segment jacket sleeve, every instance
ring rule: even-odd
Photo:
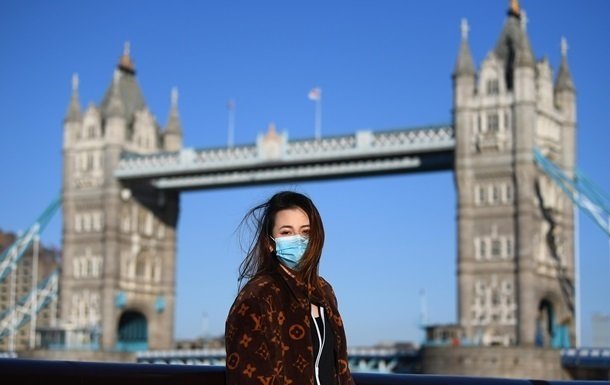
[[[244,298],[241,294],[232,306],[227,319],[225,327],[226,369],[226,385],[247,385],[251,384],[262,385],[268,385],[276,383],[278,373],[272,359],[270,332],[264,310],[260,300],[255,297]]]

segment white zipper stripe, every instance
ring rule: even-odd
[[[321,356],[325,342],[326,335],[321,335],[320,330],[318,326],[312,311],[313,324],[314,323],[318,337],[319,344],[319,348],[317,357],[315,363],[315,375],[317,384],[320,385],[319,372],[319,364]],[[325,331],[325,326],[324,307],[318,307],[320,311],[320,315],[322,319],[323,331]]]

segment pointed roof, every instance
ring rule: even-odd
[[[120,80],[120,74],[119,70],[115,70],[112,85],[110,89],[110,94],[107,99],[105,98],[106,105],[102,105],[102,115],[104,118],[111,117],[125,117],[125,111],[124,104],[121,97],[119,84]]]
[[[101,113],[103,118],[110,116],[111,108],[111,101],[116,94],[123,110],[122,114],[127,122],[132,122],[135,112],[146,107],[146,103],[135,77],[135,67],[130,56],[130,47],[128,41],[125,45],[124,52],[115,71],[115,76],[110,86],[107,90],[100,106]],[[114,106],[113,109],[117,108],[117,101],[113,101]]]
[[[567,58],[567,52],[568,48],[567,41],[564,36],[561,40],[561,51],[562,57],[558,73],[555,84],[555,91],[561,91],[566,90],[574,92],[575,88],[569,68]]]
[[[78,91],[79,81],[78,74],[74,73],[72,77],[72,94],[69,106],[66,114],[65,121],[75,122],[76,121],[80,121],[81,117],[81,110]]]
[[[174,87],[171,92],[171,107],[167,125],[166,129],[166,133],[170,133],[177,134],[181,135],[182,133],[181,123],[178,111],[178,91],[176,87]]]
[[[520,8],[517,0],[512,0],[504,26],[496,45],[494,51],[498,58],[504,61],[509,88],[512,88],[512,74],[515,68],[525,66],[535,68],[535,63],[534,56],[526,30],[526,18],[524,13]]]
[[[535,67],[535,60],[533,52],[531,48],[530,41],[524,29],[523,31],[522,44],[516,55],[516,63],[517,67]]]
[[[468,34],[469,28],[468,23],[466,19],[462,19],[461,26],[461,34],[462,36],[460,49],[454,70],[454,76],[469,75],[475,76],[475,68],[474,63],[471,52],[468,42]]]

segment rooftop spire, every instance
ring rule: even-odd
[[[454,71],[454,76],[469,75],[475,76],[475,68],[471,52],[469,46],[468,41],[469,27],[467,19],[462,18],[460,27],[461,31],[461,44],[460,49],[456,63]]]
[[[103,118],[109,116],[111,107],[111,100],[116,98],[115,105],[118,101],[122,105],[121,109],[124,117],[127,121],[131,121],[134,117],[135,112],[145,108],[146,104],[136,80],[135,73],[135,68],[131,56],[131,46],[129,42],[125,42],[123,52],[118,65],[114,72],[114,79],[105,94],[100,107]],[[117,111],[112,111],[113,114]],[[116,104],[115,106],[111,108],[116,108]]]
[[[508,13],[511,17],[512,16],[519,18],[521,17],[521,11],[520,7],[519,2],[518,0],[510,0],[510,5]]]
[[[555,88],[556,91],[561,91],[565,90],[574,91],[575,89],[569,68],[567,59],[568,47],[567,39],[562,36],[560,45],[561,49],[561,56],[562,56],[560,65],[556,81]]]
[[[81,116],[81,112],[79,98],[78,90],[79,82],[78,74],[74,73],[72,76],[72,93],[70,102],[66,116],[66,121],[78,121]]]
[[[173,87],[171,91],[171,104],[172,108],[177,108],[178,100],[178,96],[179,96],[177,87]]]
[[[466,18],[462,18],[460,27],[461,31],[461,36],[463,41],[467,40],[468,38],[469,30],[470,28],[468,22]]]
[[[77,73],[74,73],[72,76],[72,89],[73,95],[78,93],[79,82],[79,78]]]
[[[135,74],[135,67],[133,62],[130,56],[130,43],[131,42],[127,41],[124,43],[124,47],[123,54],[120,59],[118,67],[121,70],[130,74]]]
[[[526,30],[527,22],[527,18],[520,6],[518,0],[511,0],[508,15],[494,51],[497,57],[504,62],[507,88],[512,90],[513,84],[513,76],[514,70],[518,67],[526,67],[535,68],[535,60],[527,34]]]
[[[562,37],[561,40],[560,44],[561,48],[561,52],[562,58],[565,57],[567,57],[568,47],[567,39],[564,37]]]
[[[179,96],[177,87],[173,87],[171,91],[171,97],[170,95],[171,105],[170,112],[166,129],[166,132],[173,133],[181,135],[182,132],[180,119],[178,111],[178,98]]]

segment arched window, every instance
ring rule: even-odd
[[[153,268],[153,280],[156,282],[160,282],[161,280],[161,271],[162,273],[161,259],[159,258],[158,257],[155,261]]]
[[[75,258],[73,261],[73,276],[76,278],[80,278],[81,275],[80,270],[80,263],[79,258]]]
[[[136,277],[141,278],[145,278],[146,266],[146,261],[144,258],[140,257],[138,257],[136,264]]]
[[[487,131],[493,133],[497,132],[499,128],[499,120],[498,113],[496,112],[491,112],[487,114]]]
[[[482,259],[487,257],[487,247],[486,240],[484,239],[480,239],[479,247],[480,253],[480,255]]]
[[[496,204],[498,203],[500,199],[499,195],[498,186],[494,185],[492,185],[491,188],[491,202],[492,204]]]
[[[490,78],[492,79],[487,79],[486,86],[486,93],[489,95],[495,95],[499,94],[499,82],[497,78]]]
[[[483,186],[479,186],[478,189],[478,203],[482,205],[486,203],[486,194],[485,187]]]
[[[153,279],[155,274],[153,264],[153,257],[149,251],[142,251],[138,256],[136,260],[136,270],[135,272],[136,278],[146,280],[148,281]]]
[[[501,256],[501,243],[500,239],[493,239],[492,242],[492,246],[491,253],[493,257],[497,257]]]
[[[509,238],[506,238],[506,255],[508,258],[512,258],[513,256],[514,250],[513,245],[513,241],[511,237],[507,237]]]

